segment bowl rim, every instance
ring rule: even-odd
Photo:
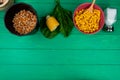
[[[8,31],[14,34],[20,36],[28,35],[31,34],[32,32],[34,32],[35,29],[39,29],[37,28],[39,23],[39,21],[38,21],[38,15],[37,15],[37,11],[30,4],[24,3],[24,2],[16,3],[12,5],[7,10],[4,17],[4,23],[6,28],[8,29]],[[26,34],[21,34],[19,33],[14,30],[15,32],[13,32],[11,30],[10,31],[6,23],[6,17],[10,9],[13,7],[17,6],[16,6],[21,4],[21,5],[25,5],[32,9],[33,12],[32,12],[36,17],[37,19],[36,25],[32,31]],[[15,27],[12,26],[13,28]],[[16,33],[15,32],[16,32]]]
[[[4,7],[10,0],[5,0],[5,2],[4,3],[0,5],[0,7]]]
[[[75,23],[75,19],[74,19],[76,12],[77,11],[78,11],[81,6],[88,5],[92,4],[93,3],[85,2],[87,3],[83,3],[77,6],[78,7],[74,10],[73,17],[73,22],[75,27],[81,32],[85,34],[95,34],[99,32],[104,26],[105,22],[105,17],[104,12],[101,7],[96,4],[93,5],[96,7],[97,7],[98,10],[100,10],[101,14],[100,18],[103,18],[99,20],[102,22],[101,23],[103,23],[100,27],[100,21],[99,24],[99,29],[98,30],[91,33],[86,33],[80,30],[76,24]],[[96,9],[97,8],[95,8],[95,9]]]

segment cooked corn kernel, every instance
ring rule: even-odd
[[[100,11],[96,9],[94,9],[92,13],[90,11],[82,9],[82,10],[76,12],[75,19],[74,17],[75,21],[76,24],[80,30],[86,33],[92,33],[98,30],[99,29],[100,15]]]

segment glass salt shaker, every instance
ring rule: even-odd
[[[113,24],[117,21],[117,9],[113,8],[107,8],[105,11],[105,23],[106,25],[105,30],[108,32],[113,32],[114,30]]]

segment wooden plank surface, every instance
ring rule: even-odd
[[[115,30],[113,33],[109,33],[102,31],[96,34],[92,35],[85,35],[78,31],[75,27],[68,38],[65,38],[60,34],[56,37],[53,39],[47,39],[42,35],[40,31],[33,35],[30,35],[21,37],[11,34],[6,28],[4,24],[4,16],[6,11],[1,11],[0,14],[0,80],[120,80],[120,14],[119,16],[120,12],[119,0],[111,0],[107,1],[97,0],[96,2],[103,10],[107,7],[111,7],[119,9],[118,10],[117,22],[114,24]],[[39,17],[39,19],[49,13],[54,8],[55,4],[54,0],[16,0],[15,3],[25,2],[33,6],[37,12]],[[91,2],[91,0],[61,0],[61,5],[65,8],[70,10],[73,12],[78,5],[85,2]]]

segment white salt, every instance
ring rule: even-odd
[[[109,26],[115,23],[116,22],[117,10],[118,9],[108,8],[107,8],[105,12],[106,12],[105,16],[106,16],[105,22],[107,26]]]

